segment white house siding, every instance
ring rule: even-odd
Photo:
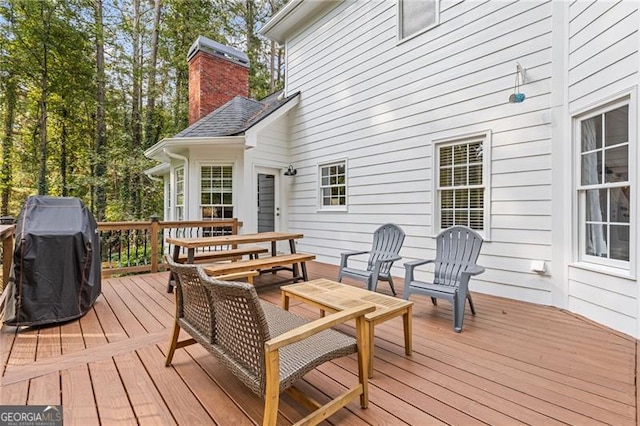
[[[256,192],[257,184],[256,167],[262,167],[273,168],[274,173],[279,174],[289,163],[287,144],[288,130],[288,118],[284,116],[263,129],[259,131],[257,147],[245,150],[244,170],[242,175],[243,183],[242,189],[237,196],[242,199],[243,210],[241,212],[244,218],[243,232],[257,232],[257,217],[253,217],[257,205]],[[281,192],[276,196],[281,196],[283,200],[287,198],[288,185],[290,184],[290,178],[284,177],[278,177],[281,187]],[[285,204],[282,202],[275,207],[280,207],[280,215],[276,219],[280,219],[281,223],[276,223],[276,229],[281,228],[286,221],[287,209]]]
[[[436,229],[432,225],[432,140],[489,131],[491,135],[491,238],[483,247],[480,261],[488,271],[472,281],[472,290],[550,305],[553,275],[539,276],[530,271],[531,260],[543,260],[552,271],[551,239],[551,155],[552,3],[548,1],[523,2],[507,1],[441,1],[440,25],[416,37],[398,44],[396,1],[347,1],[326,13],[318,21],[287,41],[287,92],[301,91],[301,101],[292,114],[289,131],[291,159],[299,171],[291,186],[288,229],[305,233],[299,250],[315,253],[320,261],[338,264],[340,251],[370,248],[372,230],[386,222],[398,223],[408,234],[401,252],[405,260],[397,263],[393,275],[404,276],[403,262],[434,255]],[[318,212],[318,164],[344,158],[348,166],[348,212]],[[527,97],[523,104],[507,103],[513,88],[517,62],[526,68],[527,82],[522,88]]]
[[[613,99],[617,94],[636,90],[638,82],[638,28],[639,22],[638,3],[634,1],[615,2],[572,3],[569,8],[569,51],[568,90],[570,115],[574,115]],[[609,326],[638,337],[638,279],[605,273],[587,265],[576,263],[569,265],[569,309]],[[638,196],[636,181],[636,192],[630,196],[636,207]],[[631,119],[632,126],[637,126],[637,117]],[[576,198],[572,190],[566,196]]]
[[[242,146],[232,147],[226,147],[222,145],[198,145],[192,146],[182,154],[189,157],[188,189],[188,197],[187,218],[194,220],[200,220],[199,202],[200,198],[200,166],[204,164],[229,164],[234,166],[234,216],[243,223],[242,233],[257,232],[257,216],[255,215],[257,179],[255,171],[257,167],[265,167],[273,169],[274,174],[279,174],[284,167],[289,164],[287,148],[287,117],[282,117],[259,131],[257,147],[246,149]],[[183,161],[173,161],[172,168],[183,166]],[[286,207],[279,216],[286,219]],[[286,200],[287,188],[284,184],[284,196]]]

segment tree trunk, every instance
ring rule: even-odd
[[[251,64],[256,64],[259,57],[259,44],[255,35],[255,7],[254,0],[246,0],[245,5],[246,41],[247,39],[247,54]],[[256,94],[254,94],[250,83],[249,93],[249,97],[252,97]],[[250,80],[255,72],[254,67],[250,67]]]
[[[94,0],[95,31],[96,53],[96,117],[95,148],[95,161],[94,174],[95,172],[94,203],[97,222],[106,220],[106,191],[105,187],[106,169],[106,154],[107,144],[105,118],[105,75],[104,52],[104,33],[102,11],[103,7],[102,0]]]
[[[41,79],[40,84],[41,88],[40,105],[39,131],[40,137],[40,162],[38,184],[38,195],[47,195],[47,125],[47,97],[48,89],[47,48],[46,43],[43,49],[43,68],[41,71]]]
[[[67,142],[68,140],[67,127],[66,125],[68,117],[68,113],[67,109],[63,107],[62,112],[61,134],[60,139],[60,151],[60,166],[61,188],[62,196],[64,197],[69,196],[68,187],[68,182],[67,175],[68,177],[67,163],[68,149]]]
[[[5,90],[6,109],[5,120],[5,133],[2,142],[2,166],[0,170],[0,196],[1,200],[0,205],[0,216],[7,216],[9,213],[8,209],[10,192],[12,187],[12,164],[11,157],[13,149],[13,131],[17,98],[17,86],[14,77],[10,76],[6,79]]]
[[[272,94],[275,90],[276,85],[275,80],[275,62],[276,50],[275,43],[272,39],[270,42],[270,54],[269,83],[270,91]]]
[[[134,11],[132,41],[133,52],[132,57],[132,117],[131,125],[132,139],[132,148],[131,153],[134,157],[140,153],[140,148],[142,144],[140,107],[141,103],[141,58],[140,39],[141,35],[140,20],[140,0],[134,0],[133,5]],[[140,212],[141,196],[140,181],[134,166],[133,172],[130,176],[131,181],[130,186],[131,190],[132,202],[129,208],[134,217],[138,219]]]
[[[150,56],[149,73],[147,91],[147,104],[145,126],[145,149],[156,143],[159,136],[158,131],[155,114],[156,86],[156,75],[158,42],[159,34],[159,29],[161,13],[161,0],[155,0],[154,9],[154,21],[153,28],[150,51]]]
[[[47,159],[48,155],[47,148],[48,140],[47,142],[48,133],[47,135],[48,113],[47,109],[48,93],[48,56],[49,52],[48,45],[50,32],[51,10],[47,11],[47,16],[45,16],[45,4],[41,4],[40,7],[42,21],[44,28],[43,32],[41,65],[40,76],[40,89],[41,91],[39,103],[40,109],[39,126],[40,140],[40,158],[38,184],[38,191],[39,195],[46,195],[48,191],[47,182]]]

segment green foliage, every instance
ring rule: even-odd
[[[0,138],[4,144],[0,154],[0,160],[11,167],[0,168],[0,194],[7,190],[7,200],[0,200],[2,211],[15,216],[28,196],[44,190],[49,195],[77,196],[94,209],[96,188],[104,188],[106,195],[106,220],[146,219],[153,214],[163,214],[163,185],[149,179],[142,173],[156,164],[144,157],[143,152],[151,145],[182,130],[187,126],[188,108],[188,70],[186,55],[191,44],[201,35],[246,51],[251,60],[250,94],[258,99],[273,91],[269,66],[270,45],[256,33],[282,1],[190,0],[162,0],[157,59],[154,68],[148,52],[153,30],[154,0],[2,0],[0,4]],[[102,1],[102,12],[106,78],[104,103],[106,134],[105,151],[96,149],[97,92],[96,49],[97,22],[94,6]],[[103,166],[106,171],[103,176],[95,171]],[[13,83],[15,91],[7,90]]]

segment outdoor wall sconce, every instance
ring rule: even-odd
[[[520,84],[525,85],[525,79],[526,71],[518,62],[517,64],[515,78],[514,88],[514,92],[509,96],[509,103],[522,103],[525,99],[525,94],[520,92]]]
[[[284,173],[285,176],[294,176],[297,174],[297,170],[293,168],[292,164],[290,164],[287,169]]]

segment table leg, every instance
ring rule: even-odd
[[[172,294],[173,290],[173,285],[172,283],[175,278],[173,275],[173,272],[170,272],[168,280],[167,292]],[[180,250],[180,246],[174,244],[174,248],[172,258],[174,262],[178,263]]]
[[[404,334],[405,346],[405,351],[406,355],[412,355],[412,306],[408,306],[406,311],[403,315]]]
[[[276,245],[276,241],[271,241],[271,252],[272,256],[276,256],[277,254]],[[274,276],[277,272],[278,271],[274,268],[272,268],[272,273]]]
[[[374,350],[374,323],[365,319],[365,331],[369,336],[370,349],[369,352],[368,373],[368,377],[371,378],[373,377],[373,372]]]
[[[294,281],[295,282],[299,276],[298,266],[295,262],[292,266],[293,272],[292,270]],[[290,251],[291,255],[296,253],[295,240],[291,239],[289,241]],[[306,275],[306,268],[304,267],[304,263],[302,263],[304,281],[308,281]]]
[[[306,262],[301,262],[300,266],[301,266],[303,281],[308,281],[308,276],[306,266]],[[294,267],[294,275],[295,273],[295,265]]]
[[[289,309],[289,305],[290,299],[288,295],[285,291],[282,291],[281,296],[281,301],[282,307],[283,309],[288,311]]]
[[[187,263],[192,264],[194,263],[195,252],[195,248],[189,248],[188,251],[188,258]]]

